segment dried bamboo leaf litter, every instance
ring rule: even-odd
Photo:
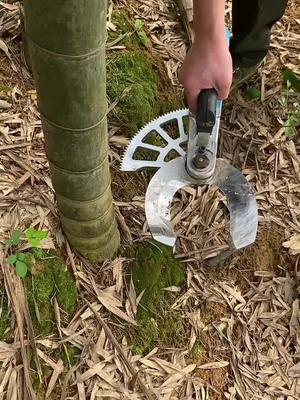
[[[257,244],[240,256],[233,259],[230,265],[218,272],[205,272],[201,267],[203,259],[217,253],[226,246],[227,220],[223,197],[212,188],[190,188],[183,191],[174,203],[172,212],[176,229],[179,234],[177,257],[184,261],[187,269],[187,288],[181,290],[172,308],[180,313],[187,325],[187,344],[185,349],[169,349],[155,348],[145,357],[132,354],[125,331],[135,324],[137,305],[141,294],[128,287],[124,274],[127,261],[124,257],[105,262],[99,274],[99,266],[93,266],[73,253],[67,244],[68,265],[72,268],[82,296],[92,304],[93,311],[82,302],[82,307],[67,326],[59,325],[60,335],[36,339],[37,355],[52,371],[46,390],[50,398],[74,399],[158,399],[237,399],[291,400],[300,398],[300,316],[299,305],[298,236],[300,232],[299,132],[289,141],[284,137],[287,109],[279,105],[283,91],[281,70],[286,67],[299,74],[300,0],[292,0],[286,14],[273,30],[271,50],[264,64],[249,84],[261,91],[261,100],[246,100],[247,85],[227,102],[224,110],[220,154],[242,170],[256,191],[260,217],[260,235]],[[51,232],[46,248],[64,244],[57,217],[54,196],[50,181],[35,93],[18,48],[17,36],[19,31],[19,1],[0,2],[1,37],[0,51],[0,246],[14,228],[24,229],[30,225]],[[117,1],[111,9],[127,7],[143,22],[151,39],[154,51],[163,58],[167,73],[174,85],[178,85],[177,72],[186,52],[187,42],[173,2],[140,0],[136,2]],[[22,324],[25,313],[23,302],[11,301],[13,327],[17,330],[13,343],[0,342],[0,395],[5,399],[25,399],[24,384],[30,389],[24,352],[29,347],[29,338]],[[128,244],[150,238],[144,215],[143,195],[128,199],[115,198],[123,240]],[[73,367],[62,365],[60,358],[49,357],[49,353],[63,344],[74,346],[80,355]],[[110,133],[112,161],[116,161],[128,139],[115,135],[112,128]],[[100,324],[96,314],[110,326],[111,335]],[[201,338],[205,342],[200,353],[193,354]],[[292,92],[290,102],[297,102],[298,95]],[[1,270],[7,267],[3,260],[1,248]],[[131,177],[127,177],[128,185],[135,183]],[[133,374],[136,370],[142,386]],[[5,269],[6,280],[10,270]],[[10,283],[16,278],[9,275]]]

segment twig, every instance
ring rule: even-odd
[[[91,304],[85,299],[83,299],[93,313],[98,321],[105,332],[107,336],[113,345],[117,350],[124,363],[133,377],[133,379],[137,381],[141,389],[145,395],[148,400],[153,400],[153,395],[156,397],[154,393],[148,390],[145,384],[142,379],[138,374],[138,373],[132,365],[122,348],[113,334],[109,327],[101,317],[92,304]]]
[[[254,131],[253,133],[252,131],[252,136],[247,149],[243,165],[242,170],[245,169],[247,162],[248,158],[253,142]]]

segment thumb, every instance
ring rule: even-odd
[[[230,83],[229,85],[225,84],[221,84],[223,85],[216,85],[215,88],[218,94],[219,101],[220,100],[226,100],[228,98],[230,91]]]
[[[197,99],[200,91],[197,91],[199,92],[192,90],[194,91],[185,91],[185,98],[190,111],[194,114],[196,114],[197,110]]]

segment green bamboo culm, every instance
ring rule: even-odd
[[[105,53],[107,0],[24,0],[25,18],[25,28],[30,57],[30,61],[35,81],[45,140],[47,157],[50,165],[53,185],[56,195],[62,227],[69,241],[74,248],[91,261],[97,262],[111,257],[116,251],[119,245],[119,235],[113,206],[108,158],[108,140],[106,114],[107,110],[106,93]]]

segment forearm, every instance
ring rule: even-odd
[[[222,37],[225,27],[225,0],[194,0],[194,12],[193,23],[195,34],[195,40],[201,39],[205,37]]]

